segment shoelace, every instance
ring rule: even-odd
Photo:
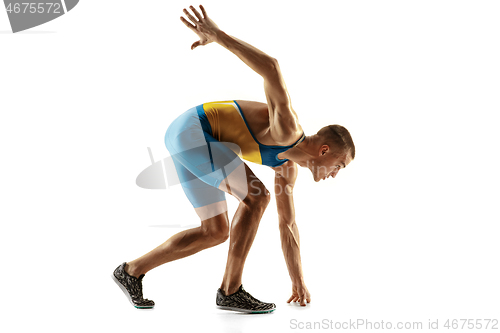
[[[242,290],[242,292],[246,297],[248,299],[253,303],[265,303],[261,301],[260,301],[244,290]]]
[[[237,297],[239,296],[243,298],[252,303],[261,304],[268,304],[257,299],[250,294],[242,287],[241,286],[241,290],[233,295]],[[230,296],[232,296],[231,294]]]
[[[144,275],[142,275],[138,278],[129,275],[131,279],[128,279],[128,281],[131,286],[131,291],[133,292],[129,292],[129,293],[131,297],[134,302],[138,302],[149,301],[149,300],[143,298],[142,281]]]

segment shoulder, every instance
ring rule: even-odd
[[[273,111],[269,110],[269,112],[273,112],[273,116],[270,123],[270,132],[273,139],[277,142],[282,145],[289,145],[295,143],[302,135],[303,131],[298,119],[296,112],[288,105],[277,105]]]

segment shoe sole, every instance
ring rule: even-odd
[[[270,313],[276,310],[276,308],[267,310],[253,310],[238,308],[233,307],[221,306],[217,305],[219,306],[216,307],[222,310],[226,310],[240,312],[254,314],[259,314]]]
[[[146,306],[144,307],[136,306],[133,302],[128,292],[124,286],[120,283],[114,275],[115,274],[111,274],[111,276],[114,282],[118,285],[129,301],[135,308],[140,309],[152,309],[155,307],[153,306]]]

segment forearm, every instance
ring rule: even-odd
[[[303,276],[301,263],[300,250],[300,243],[299,234],[297,226],[295,222],[291,222],[280,221],[279,225],[282,248],[286,263],[292,283],[297,284],[303,281]]]
[[[260,75],[264,77],[276,71],[275,63],[275,59],[251,45],[236,38],[228,35],[222,31],[219,30],[216,35],[215,40],[216,42],[239,57],[242,61]]]

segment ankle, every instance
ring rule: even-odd
[[[221,289],[224,293],[227,296],[231,295],[237,292],[239,289],[241,285],[241,283],[237,284],[239,285],[224,285],[224,283],[221,287]]]
[[[124,268],[125,272],[129,275],[137,278],[141,275],[139,271],[136,266],[132,265],[134,264],[127,263]]]

